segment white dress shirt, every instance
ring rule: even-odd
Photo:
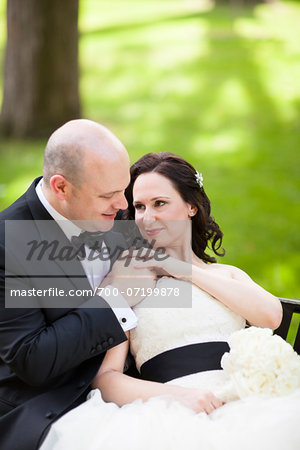
[[[137,317],[121,294],[114,287],[113,292],[118,295],[112,295],[112,286],[106,286],[105,290],[101,293],[101,297],[103,297],[109,305],[116,316],[124,332],[136,327],[137,323]],[[69,220],[56,211],[46,198],[42,189],[42,178],[36,187],[37,195],[42,204],[48,212],[60,227],[70,241],[72,236],[78,236],[83,230],[80,228],[73,222]],[[81,263],[88,280],[94,292],[108,273],[110,266],[110,260],[103,261],[101,258],[94,258],[90,261],[87,257],[81,261]],[[90,250],[87,246],[85,246],[86,256]],[[104,241],[102,246],[105,246]],[[118,307],[113,306],[118,304]]]

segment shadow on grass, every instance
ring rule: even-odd
[[[137,22],[130,22],[125,24],[121,24],[121,23],[108,26],[103,26],[98,28],[94,28],[90,30],[82,32],[81,35],[87,36],[93,36],[97,35],[122,32],[127,31],[132,31],[145,28],[146,27],[175,21],[186,20],[200,17],[203,15],[203,11],[199,11],[201,12],[197,12],[186,14],[177,14],[165,17],[155,18],[148,20],[140,20]]]
[[[81,36],[93,36],[101,34],[105,35],[111,33],[115,33],[127,31],[132,31],[155,25],[164,24],[171,22],[178,21],[178,22],[192,19],[203,18],[213,19],[215,25],[219,25],[223,22],[227,22],[228,18],[233,22],[238,16],[251,17],[253,13],[253,9],[259,2],[252,2],[252,4],[249,8],[249,4],[245,5],[245,6],[239,2],[234,2],[234,1],[226,5],[226,2],[222,3],[216,8],[209,4],[206,5],[199,3],[198,8],[195,5],[194,11],[188,12],[178,12],[174,14],[162,15],[162,16],[149,19],[134,21],[123,23],[117,23],[112,25],[97,27],[81,32]]]

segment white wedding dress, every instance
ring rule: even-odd
[[[120,408],[112,403],[106,403],[102,400],[100,391],[96,389],[91,391],[86,402],[65,415],[53,424],[40,450],[149,450],[197,450],[300,450],[300,444],[300,390],[295,390],[292,394],[279,397],[265,398],[261,396],[251,396],[237,401],[228,390],[228,381],[223,370],[218,369],[194,373],[169,380],[169,384],[208,389],[228,403],[209,415],[202,413],[198,414],[168,397],[156,397],[144,402],[137,400]],[[131,332],[131,351],[135,359],[138,370],[148,361],[157,356],[177,348],[201,343],[226,342],[232,333],[245,327],[245,320],[231,311],[224,305],[193,285],[192,290],[192,307],[172,307],[172,296],[164,299],[164,308],[152,308],[153,298],[149,296],[134,309],[139,319],[137,328]],[[185,282],[164,277],[158,281],[158,287],[173,287]]]

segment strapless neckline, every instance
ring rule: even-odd
[[[167,277],[163,277],[158,281],[157,286],[160,290],[164,289],[178,289],[188,298],[178,298],[174,295],[167,298],[152,295],[147,297],[138,305],[134,309],[138,319],[138,326],[130,332],[130,341],[131,351],[135,359],[138,370],[146,361],[163,352],[186,345],[206,342],[219,341],[227,342],[229,336],[234,332],[245,327],[245,319],[232,311],[223,304],[195,285],[188,282]]]

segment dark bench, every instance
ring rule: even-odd
[[[300,300],[288,299],[284,298],[280,298],[281,303],[283,308],[283,317],[280,327],[273,332],[280,336],[291,344],[296,352],[300,355]]]

